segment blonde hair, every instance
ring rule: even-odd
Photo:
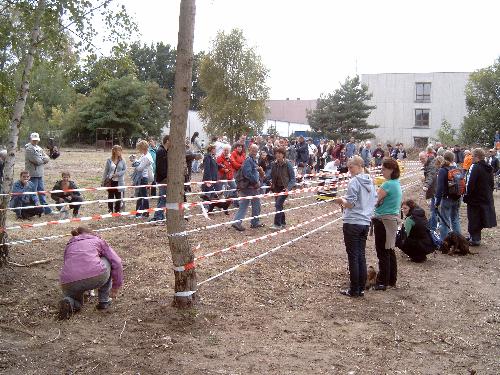
[[[444,159],[443,156],[437,156],[435,159],[434,163],[436,168],[440,168],[444,163]]]
[[[111,150],[112,153],[112,157],[111,157],[113,160],[118,159],[118,155],[117,154],[122,151],[122,147],[119,145],[114,145]]]
[[[136,146],[137,150],[142,151],[146,151],[149,149],[149,145],[147,141],[143,140],[139,141]]]
[[[358,155],[354,155],[354,156],[348,159],[347,166],[355,165],[360,167],[364,168],[364,160]]]

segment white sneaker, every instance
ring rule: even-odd
[[[275,225],[273,224],[271,227],[271,229],[276,230],[281,230],[282,228],[281,226]]]

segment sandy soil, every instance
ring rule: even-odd
[[[125,286],[109,311],[97,312],[94,299],[68,321],[56,321],[55,314],[60,295],[58,277],[66,238],[11,247],[11,261],[24,264],[40,259],[52,259],[48,263],[29,268],[12,266],[0,270],[0,373],[16,374],[390,374],[500,374],[500,293],[499,230],[493,229],[483,231],[484,243],[475,255],[459,258],[435,253],[423,264],[412,263],[398,253],[398,287],[384,292],[368,291],[364,299],[350,299],[337,293],[348,281],[347,265],[340,220],[324,229],[201,287],[196,308],[179,311],[171,307],[173,276],[165,226],[146,225],[107,232],[101,234],[121,256],[125,265]],[[335,219],[336,214],[300,228],[200,262],[197,269],[199,282],[207,278]],[[66,152],[47,169],[47,187],[51,188],[61,169],[69,169],[80,186],[97,186],[107,154],[101,152]],[[198,254],[206,253],[271,232],[272,215],[262,220],[268,227],[239,233],[226,226],[190,235],[192,247],[199,246]],[[290,226],[337,209],[330,202],[296,210],[286,216]],[[34,229],[10,231],[10,239],[34,238],[44,235],[70,232],[67,224]],[[90,223],[93,228],[138,222],[120,218]],[[377,266],[372,236],[367,246],[368,264]],[[287,208],[313,203],[314,197],[287,201]],[[106,211],[106,205],[83,208],[83,216]],[[201,215],[189,220],[188,229],[207,224]],[[404,195],[418,199],[417,187],[412,187]],[[226,221],[226,215],[216,214],[210,223]],[[266,205],[262,212],[272,212],[274,206]],[[463,217],[462,226],[465,231],[467,219]],[[500,200],[496,192],[497,214]],[[19,170],[24,159],[20,153]],[[88,200],[97,194],[86,194]]]

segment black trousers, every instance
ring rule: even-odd
[[[121,191],[117,189],[108,189],[108,199],[121,199],[122,197]],[[121,206],[121,201],[118,201],[114,202],[108,202],[108,210],[109,212],[113,212],[113,205],[114,207],[114,212],[116,213],[120,212]],[[112,181],[112,185],[113,187],[118,186],[118,181]]]
[[[373,220],[376,252],[378,260],[379,270],[377,277],[377,284],[388,286],[388,285],[395,286],[397,279],[397,262],[394,249],[385,249],[386,234],[385,227],[382,221],[375,218]]]

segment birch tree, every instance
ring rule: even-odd
[[[105,40],[116,42],[128,36],[137,29],[135,24],[128,16],[124,6],[117,8],[111,7],[112,0],[105,0],[99,3],[83,0],[11,0],[1,4],[2,17],[10,16],[10,23],[1,22],[4,40],[1,47],[3,52],[1,62],[2,69],[9,65],[17,65],[23,71],[9,123],[9,135],[7,145],[7,156],[4,166],[4,180],[2,186],[2,192],[10,192],[13,182],[15,160],[19,134],[30,86],[30,74],[37,57],[49,59],[57,55],[58,51],[68,46],[62,42],[68,40],[68,33],[78,36],[79,40],[75,46],[81,50],[92,51],[95,47],[92,40],[97,33],[91,22],[96,14],[102,15],[105,26],[109,29]],[[9,196],[2,196],[0,200],[0,266],[7,261],[8,249],[5,244],[7,236],[4,230],[6,219],[6,208],[9,200]],[[30,30],[28,39],[24,34]],[[9,28],[3,29],[3,25],[9,25]]]

